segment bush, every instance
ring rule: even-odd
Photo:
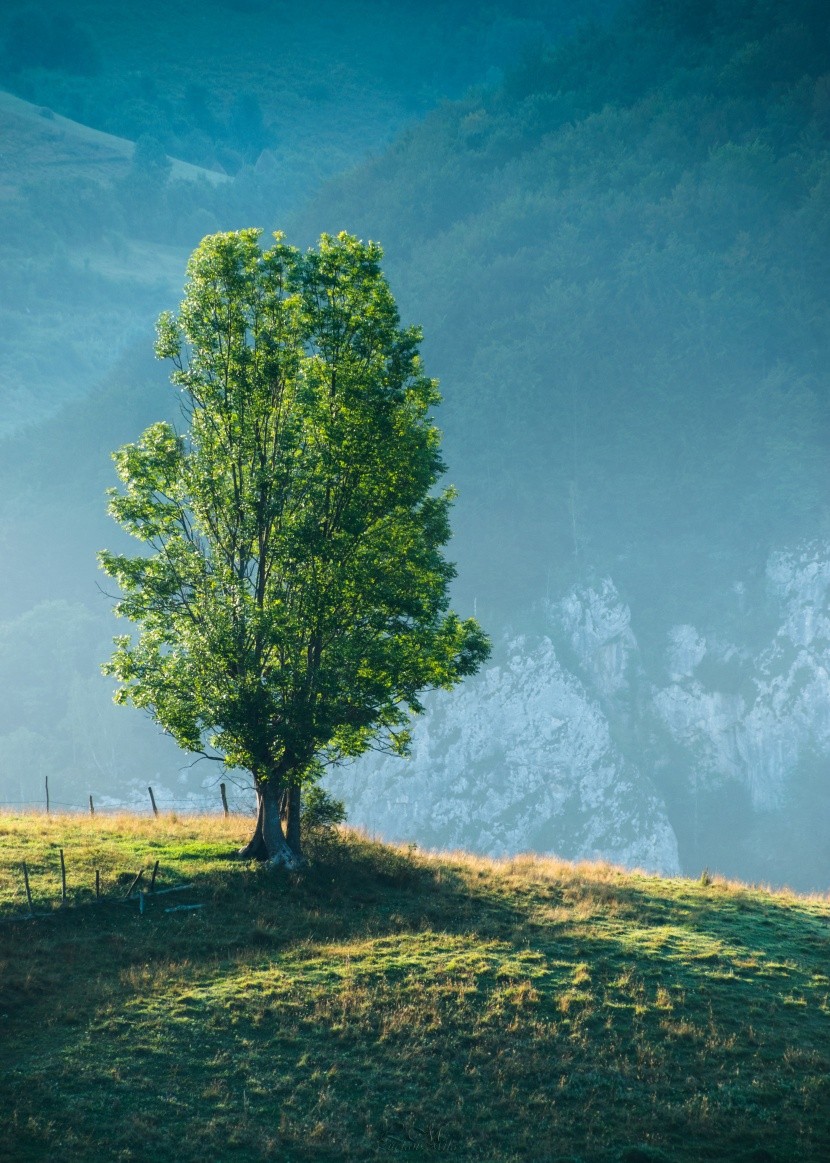
[[[303,790],[301,808],[304,827],[307,831],[333,828],[346,820],[346,812],[344,804],[318,785],[313,785]]]

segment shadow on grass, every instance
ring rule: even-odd
[[[576,1158],[583,1160],[703,1159],[828,1158],[827,987],[819,988],[828,950],[820,916],[778,898],[656,878],[598,877],[562,865],[561,873],[433,859],[349,837],[337,841],[320,835],[311,842],[311,864],[298,874],[232,862],[213,850],[211,870],[187,875],[198,910],[164,913],[161,897],[140,916],[136,908],[69,911],[15,933],[6,952],[5,1065],[15,1064],[6,1090],[35,1158],[58,1124],[70,1158],[96,1158],[105,1124],[121,1157],[318,1160],[387,1158],[493,1160]],[[49,1032],[34,1029],[48,1014]]]

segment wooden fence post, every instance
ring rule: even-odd
[[[46,807],[46,811],[47,815],[50,814],[50,801],[48,779],[48,775],[45,778],[45,787]]]
[[[99,901],[101,894],[101,887],[100,870],[96,868],[95,873],[95,888],[96,900]]]
[[[224,814],[226,818],[229,816],[229,810],[226,793],[226,786],[223,781],[220,785],[220,791]]]
[[[66,876],[66,872],[64,851],[61,847],[60,851],[61,877],[61,882],[62,894],[61,907],[65,907],[67,902]]]
[[[148,790],[154,816],[158,817],[159,814],[154,795],[151,785]]]
[[[144,870],[142,869],[135,877],[124,896],[124,900],[128,900],[132,893],[136,888],[144,875]]]
[[[93,797],[90,793],[89,798],[89,803],[90,814],[93,818],[95,814],[93,799]]]
[[[33,907],[29,881],[27,865],[25,861],[22,861],[22,866],[25,888],[29,909],[29,915],[33,917]]]
[[[155,864],[152,871],[149,888],[150,893],[154,892],[155,881],[159,867],[159,860],[156,860]]]

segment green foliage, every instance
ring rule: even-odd
[[[420,369],[418,329],[401,328],[393,298],[380,269],[381,248],[341,234],[304,255],[281,240],[263,253],[256,230],[206,237],[191,259],[182,311],[159,319],[157,354],[174,362],[173,382],[180,388],[189,429],[182,435],[162,421],[114,455],[124,491],[111,493],[110,512],[123,527],[153,550],[149,557],[101,553],[102,568],[122,587],[117,612],[141,626],[136,641],[121,636],[106,672],[122,681],[116,699],[147,709],[181,746],[200,752],[210,747],[231,765],[293,785],[317,775],[321,764],[358,755],[375,741],[405,752],[407,714],[420,711],[423,688],[449,687],[478,668],[489,647],[475,620],[461,621],[448,610],[447,588],[455,572],[440,551],[448,539],[450,492],[434,492],[443,466],[429,409],[438,401],[436,386]]]
[[[171,169],[171,163],[159,138],[146,134],[139,137],[135,143],[132,166],[133,170],[132,180],[147,178],[163,181],[169,176]]]
[[[248,161],[256,161],[262,151],[269,143],[270,137],[264,121],[263,113],[259,99],[253,93],[240,93],[231,104],[229,119],[229,128],[232,139]]]
[[[605,866],[524,859],[501,863],[454,856],[424,856],[375,844],[347,832],[300,875],[253,875],[225,858],[246,827],[244,819],[52,820],[0,817],[0,912],[4,918],[26,911],[19,862],[28,860],[35,905],[50,917],[3,926],[4,961],[0,970],[0,1088],[7,1150],[15,1159],[53,1158],[56,1141],[66,1161],[130,1158],[312,1161],[412,1159],[499,1163],[569,1158],[609,1163],[625,1160],[821,1162],[830,1148],[827,937],[829,902],[727,883],[660,879]],[[111,900],[121,879],[159,861],[159,886],[192,883],[194,890],[138,905],[94,904],[94,868],[102,869],[104,892]],[[65,850],[71,907],[61,911],[59,847]],[[194,912],[164,913],[170,902],[202,904]]]
[[[314,784],[304,787],[302,797],[302,815],[305,826],[310,830],[330,829],[345,822],[346,818],[346,810],[344,804],[333,796],[318,784]]]

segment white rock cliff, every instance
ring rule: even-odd
[[[646,677],[629,609],[609,579],[576,588],[544,610],[550,637],[506,639],[497,650],[498,662],[450,693],[441,692],[427,699],[427,713],[414,723],[412,757],[408,760],[374,754],[329,775],[329,789],[346,801],[351,821],[385,837],[443,848],[463,847],[497,856],[529,850],[575,858],[602,858],[670,873],[679,872],[678,842],[659,785],[667,773],[675,780],[674,804],[682,804],[682,786],[716,794],[731,783],[746,790],[745,813],[764,816],[786,808],[807,764],[823,764],[830,755],[830,545],[813,545],[769,558],[766,596],[777,627],[761,649],[726,640],[718,631],[680,624],[668,629],[664,661]],[[740,582],[733,587],[739,613],[746,599],[746,587]]]
[[[662,803],[648,779],[620,755],[612,742],[606,717],[580,681],[561,667],[549,637],[533,643],[519,637],[504,645],[505,660],[451,692],[430,697],[427,714],[415,723],[411,760],[373,755],[331,774],[329,788],[347,801],[351,821],[389,838],[444,848],[462,847],[497,856],[529,850],[575,858],[599,858],[674,874],[680,871],[676,839]]]

